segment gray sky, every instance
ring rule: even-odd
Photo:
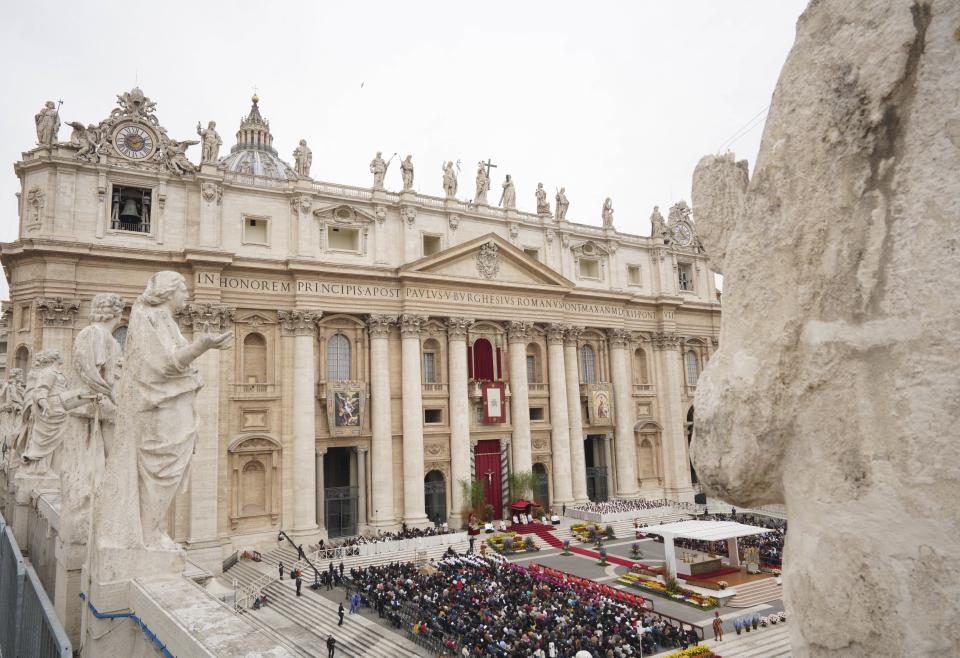
[[[376,150],[399,154],[387,172],[387,189],[400,189],[399,158],[412,153],[418,192],[442,196],[441,167],[443,159],[461,160],[460,198],[471,198],[476,161],[490,157],[499,166],[493,173],[491,199],[497,200],[504,173],[514,175],[520,209],[533,211],[536,182],[544,182],[552,204],[555,187],[566,186],[570,220],[598,225],[604,197],[613,197],[616,227],[625,232],[647,234],[652,206],[665,210],[681,197],[689,201],[691,172],[701,156],[716,150],[767,106],[806,0],[699,0],[611,2],[268,2],[233,1],[100,2],[77,1],[5,3],[0,35],[4,103],[0,104],[0,161],[10,165],[35,143],[33,116],[47,99],[64,99],[60,120],[97,123],[115,107],[115,95],[138,84],[157,105],[157,116],[173,138],[193,138],[197,121],[216,120],[227,153],[256,84],[263,115],[270,120],[276,148],[288,163],[299,138],[306,138],[314,153],[312,176],[318,180],[370,186],[368,164]],[[0,241],[15,240],[17,180],[10,167],[0,179]],[[762,129],[761,122],[730,146],[753,165]],[[63,127],[59,138],[68,140],[70,127]],[[187,153],[198,161],[198,146]]]

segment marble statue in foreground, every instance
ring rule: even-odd
[[[956,356],[960,351],[960,257],[956,236],[960,207],[960,62],[960,4],[953,0],[866,0],[850,3],[812,2],[799,20],[796,41],[783,69],[771,105],[753,177],[731,155],[704,157],[694,173],[694,213],[712,268],[725,276],[720,345],[697,384],[692,460],[705,489],[738,507],[785,501],[791,530],[785,553],[784,590],[794,656],[956,656],[960,640],[960,484],[960,444],[956,439],[960,410],[960,384]]]
[[[68,430],[67,411],[64,406],[67,391],[66,380],[61,370],[63,363],[62,355],[56,350],[49,349],[40,351],[35,355],[25,395],[25,403],[21,426],[14,448],[20,453],[23,464],[19,473],[43,477],[54,476],[59,463],[55,465],[54,460]]]

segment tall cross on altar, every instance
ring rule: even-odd
[[[488,159],[485,163],[481,161],[481,164],[483,164],[486,170],[486,175],[488,180],[492,179],[491,178],[491,168],[495,168],[499,166],[492,163],[492,159],[488,158]]]
[[[487,477],[488,483],[488,485],[492,487],[492,476],[495,472],[491,469],[489,469],[484,473]]]

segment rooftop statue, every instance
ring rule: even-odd
[[[308,147],[305,139],[301,139],[298,146],[293,153],[296,174],[301,177],[306,178],[310,178],[310,171],[312,164],[312,150]]]
[[[556,217],[557,221],[564,221],[566,217],[566,214],[570,204],[565,194],[565,187],[561,187],[557,193],[555,198],[556,202]]]
[[[412,162],[412,155],[407,155],[400,163],[401,172],[403,184],[403,191],[410,191],[413,189],[414,175],[414,166]]]
[[[209,121],[207,129],[202,129],[200,121],[197,124],[197,133],[201,139],[202,149],[201,164],[216,164],[219,159],[219,150],[223,143],[221,138],[215,129],[216,125],[215,121]]]
[[[35,116],[35,121],[38,145],[50,147],[57,143],[57,138],[60,126],[60,120],[58,111],[53,101],[47,101],[44,106]]]

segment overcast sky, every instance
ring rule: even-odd
[[[4,3],[0,37],[4,102],[0,106],[0,161],[10,165],[35,143],[33,116],[47,99],[63,100],[60,120],[96,123],[110,114],[117,94],[138,84],[157,105],[157,116],[173,138],[194,138],[196,121],[216,120],[227,152],[256,85],[263,115],[270,120],[276,148],[287,162],[300,137],[313,148],[314,179],[365,186],[372,184],[368,166],[376,150],[398,155],[387,173],[386,188],[400,189],[399,158],[412,153],[418,192],[442,196],[442,160],[461,161],[460,198],[472,198],[477,160],[491,158],[495,164],[490,200],[497,201],[504,173],[513,174],[520,210],[534,211],[535,184],[543,181],[552,203],[556,187],[567,187],[570,220],[599,225],[603,199],[612,196],[618,230],[647,235],[651,208],[690,198],[691,173],[701,155],[716,152],[767,107],[806,0],[700,0],[609,2],[265,2],[231,1],[100,2],[76,1]],[[16,194],[20,187],[11,166],[0,179],[0,241],[17,239]],[[729,146],[753,165],[763,124],[758,123]],[[63,126],[59,138],[69,139],[70,128]],[[198,146],[188,152],[198,161]]]

